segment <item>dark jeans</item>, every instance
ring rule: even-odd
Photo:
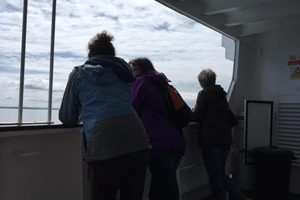
[[[150,192],[149,196],[150,200],[179,200],[179,190],[177,180],[176,171],[181,159],[182,155],[181,153],[163,153],[163,154],[156,155],[158,154],[152,154],[150,158],[149,168],[151,173],[151,181]]]
[[[101,161],[97,161],[88,163],[88,167],[89,179],[91,186],[92,200],[115,200],[117,194],[120,190],[120,195],[122,200],[141,200],[143,195],[145,178],[146,169],[149,159],[149,150],[133,153],[118,157],[113,159]]]
[[[213,196],[215,200],[226,200],[226,191],[227,191],[231,200],[239,200],[243,199],[243,197],[242,193],[231,178],[227,175],[225,169],[226,161],[228,156],[229,150],[224,149],[220,148],[201,148],[205,167],[209,176],[210,183]]]

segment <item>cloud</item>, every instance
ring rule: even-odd
[[[20,4],[20,1],[15,0],[5,1],[1,0],[3,1],[0,1],[0,11],[3,12],[12,12],[21,11],[22,9],[22,4]]]
[[[9,100],[13,98],[12,96],[5,96],[5,99],[8,100]]]
[[[15,67],[12,67],[4,66],[0,64],[0,73],[6,73],[4,72],[11,73],[18,73],[19,69]]]
[[[35,78],[37,79],[33,79],[25,80],[25,84],[24,85],[25,89],[40,90],[48,90],[49,82],[47,80],[39,78]]]
[[[159,31],[163,31],[161,30],[167,31],[171,31],[170,27],[172,26],[167,22],[165,20],[165,22],[155,25],[154,25],[153,29]]]

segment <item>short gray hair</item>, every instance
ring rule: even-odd
[[[198,78],[198,80],[202,88],[203,88],[215,85],[216,79],[216,74],[213,70],[209,69],[204,69],[199,73]]]

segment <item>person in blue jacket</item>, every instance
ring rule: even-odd
[[[91,184],[91,194],[93,200],[110,200],[115,199],[119,190],[122,200],[141,200],[143,195],[145,175],[149,157],[149,153],[151,146],[141,121],[130,105],[130,95],[129,84],[135,80],[129,65],[122,59],[115,56],[115,49],[112,43],[113,36],[104,31],[91,38],[88,47],[88,60],[82,65],[75,67],[70,74],[63,98],[59,113],[59,118],[62,123],[68,125],[76,125],[82,121],[83,125],[83,134],[86,148],[85,155],[85,159],[88,164],[89,176],[89,180]]]

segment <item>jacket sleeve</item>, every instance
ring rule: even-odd
[[[59,112],[59,119],[63,124],[70,125],[75,125],[79,123],[79,119],[80,105],[78,97],[76,90],[76,85],[77,81],[78,73],[77,69],[75,69],[70,73],[68,81],[63,97],[61,105]]]
[[[202,92],[199,92],[197,97],[196,104],[194,109],[193,120],[198,121],[204,120],[203,119],[203,118],[205,111],[205,104],[204,97]]]
[[[139,114],[140,114],[140,102],[141,104],[140,95],[140,89],[141,85],[139,81],[137,79],[136,81],[132,83],[130,88],[131,90],[131,104],[135,111]]]
[[[130,66],[127,63],[127,62],[122,59],[121,58],[120,65],[119,63],[117,68],[116,66],[113,70],[121,80],[127,82],[127,83],[131,83],[135,80],[135,76],[134,78],[133,73]]]

